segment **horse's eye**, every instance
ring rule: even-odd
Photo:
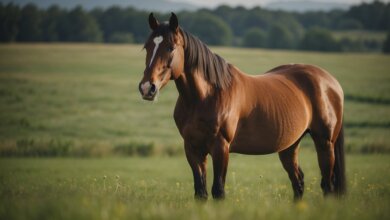
[[[175,49],[174,48],[170,46],[169,47],[168,46],[166,50],[168,51],[166,52],[171,52]]]

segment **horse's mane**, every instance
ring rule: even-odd
[[[223,90],[229,86],[231,82],[232,76],[229,65],[223,58],[216,54],[210,51],[210,49],[201,41],[196,37],[180,28],[180,30],[184,39],[184,51],[185,61],[186,71],[193,73],[196,69],[203,75],[205,79],[213,85]]]

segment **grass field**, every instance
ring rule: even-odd
[[[62,158],[40,159],[0,159],[0,219],[7,219],[205,219],[348,219],[388,219],[390,215],[390,175],[388,175],[390,155],[355,155],[347,157],[349,194],[345,199],[323,198],[319,187],[320,179],[314,152],[305,148],[301,154],[301,160],[306,180],[304,200],[294,205],[292,198],[292,192],[288,178],[278,161],[277,155],[261,156],[252,156],[232,155],[231,159],[226,188],[227,198],[222,202],[209,201],[205,204],[193,200],[192,174],[184,157],[117,158],[101,159],[66,159]],[[207,181],[211,183],[211,169]]]
[[[150,103],[141,100],[137,87],[143,73],[145,52],[141,50],[142,46],[104,45],[76,45],[60,44],[14,45],[0,45],[0,153],[4,155],[21,149],[26,151],[39,148],[43,151],[52,145],[71,154],[83,156],[90,153],[98,155],[108,154],[115,147],[147,144],[153,146],[158,152],[165,148],[180,149],[182,141],[173,122],[172,113],[177,96],[177,92],[173,83],[163,90],[157,103]],[[390,150],[390,79],[390,57],[378,54],[332,54],[221,48],[214,50],[246,72],[254,74],[262,73],[278,65],[286,63],[309,63],[321,66],[336,76],[342,84],[346,95],[345,120],[347,127],[347,146],[350,151],[357,151],[372,146],[376,149]]]
[[[346,96],[345,113],[347,160],[349,195],[343,200],[323,199],[319,187],[319,173],[312,144],[309,138],[304,139],[301,160],[306,176],[306,194],[303,202],[293,205],[289,181],[278,160],[277,155],[261,156],[250,156],[232,155],[228,175],[226,201],[200,204],[193,201],[192,175],[182,152],[182,141],[174,125],[172,114],[177,95],[173,82],[161,92],[158,102],[150,103],[141,100],[137,87],[143,71],[145,53],[140,45],[48,44],[10,44],[0,46],[0,156],[0,219],[121,219],[138,218],[142,219],[159,218],[166,219],[179,218],[202,219],[228,218],[277,219],[388,219],[390,202],[390,134],[390,57],[379,54],[323,53],[280,51],[222,48],[212,49],[244,71],[256,75],[283,63],[311,63],[325,68],[339,79]],[[153,157],[121,157],[125,154],[134,154],[134,147],[139,155],[161,155]],[[43,158],[37,156],[68,156],[56,158]],[[94,158],[77,159],[73,156]],[[27,156],[36,158],[14,157]],[[176,154],[180,156],[167,157]]]

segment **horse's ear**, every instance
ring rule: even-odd
[[[153,13],[150,13],[149,18],[149,25],[152,30],[154,30],[159,26],[159,22],[157,20],[154,16]]]
[[[169,22],[169,24],[170,28],[174,31],[177,31],[178,25],[178,19],[176,15],[172,12],[171,15]]]

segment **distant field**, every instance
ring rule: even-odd
[[[351,31],[337,31],[333,32],[333,36],[337,39],[348,38],[352,40],[373,40],[377,41],[382,42],[386,39],[386,32],[374,31],[358,30],[355,30]]]
[[[304,140],[300,159],[305,175],[305,196],[302,202],[294,204],[289,180],[276,155],[258,156],[231,155],[227,178],[227,199],[222,202],[209,201],[205,204],[194,202],[192,175],[182,152],[182,141],[173,122],[172,114],[177,95],[173,82],[162,91],[157,103],[141,101],[137,86],[143,72],[145,53],[140,45],[48,44],[11,44],[0,46],[0,219],[214,219],[389,219],[390,195],[390,134],[390,57],[378,54],[322,53],[258,50],[226,48],[212,48],[217,52],[244,71],[254,74],[262,73],[278,65],[288,63],[309,63],[323,67],[333,74],[343,86],[346,98],[345,113],[347,160],[348,195],[345,199],[337,200],[333,198],[323,199],[320,189],[320,177],[315,154],[309,137]],[[11,158],[16,156],[40,157],[45,156],[59,156],[59,158]],[[208,182],[210,187],[212,172],[209,162]],[[161,155],[152,157],[123,157],[136,154],[142,156]],[[105,157],[76,159],[75,157]],[[122,157],[109,157],[117,154]]]
[[[116,149],[149,146],[154,151],[180,152],[182,148],[182,141],[173,122],[172,114],[177,96],[177,92],[173,83],[161,92],[158,102],[152,103],[141,100],[137,87],[143,73],[145,52],[140,45],[60,44],[14,44],[0,46],[0,155],[27,154],[31,151],[41,150],[36,154],[64,155],[62,154],[85,156],[90,154],[98,156],[108,155]],[[346,94],[345,119],[347,138],[347,146],[350,151],[358,152],[366,148],[376,151],[390,151],[390,57],[379,54],[359,54],[347,53],[339,54],[223,48],[214,48],[214,50],[244,71],[253,74],[260,74],[278,65],[288,63],[309,63],[323,67],[333,74],[341,83]],[[312,146],[310,141],[305,141],[303,145]],[[129,151],[126,149],[119,149],[118,152]]]

